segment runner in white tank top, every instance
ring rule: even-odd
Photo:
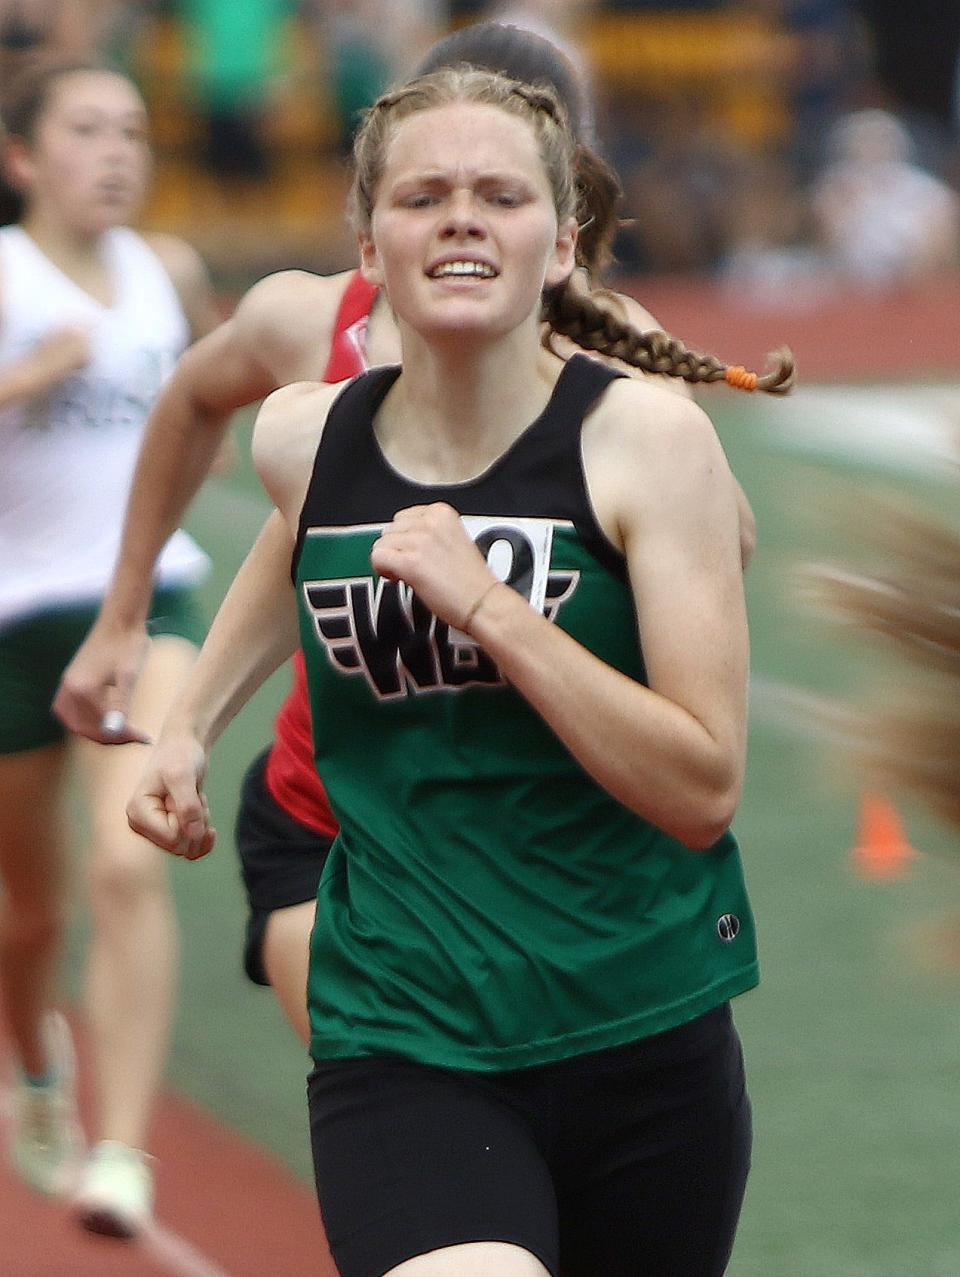
[[[0,373],[32,353],[42,336],[68,326],[88,334],[90,361],[34,400],[19,400],[0,408],[0,631],[17,618],[62,603],[98,601],[108,584],[119,545],[123,514],[143,429],[151,405],[190,337],[188,324],[170,276],[143,237],[124,227],[110,228],[101,242],[114,300],[106,306],[85,291],[46,256],[22,226],[0,228]],[[166,585],[194,584],[208,563],[204,554],[183,531],[175,533],[160,557],[156,580]]]
[[[79,740],[75,746],[90,811],[89,887],[93,926],[86,990],[96,1112],[94,1147],[85,1157],[73,1100],[72,1055],[66,1022],[54,1012],[54,978],[63,935],[67,853],[59,822],[70,745],[49,708],[59,677],[92,621],[111,574],[146,414],[186,342],[212,328],[216,317],[206,274],[194,251],[175,238],[142,236],[125,227],[143,198],[149,166],[145,110],[135,87],[122,75],[64,61],[35,67],[10,89],[4,108],[7,166],[25,200],[21,222],[0,231],[0,703],[0,990],[17,1077],[9,1154],[24,1179],[42,1192],[72,1191],[79,1221],[93,1230],[131,1237],[150,1219],[153,1180],[143,1148],[166,1049],[177,961],[175,924],[161,858],[128,828],[123,804],[142,766],[140,744],[114,751]],[[153,731],[171,694],[190,668],[203,627],[188,589],[206,570],[206,555],[182,532],[168,541],[157,569],[149,651],[137,695]]]

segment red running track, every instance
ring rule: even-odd
[[[905,286],[879,293],[834,285],[812,292],[788,287],[760,298],[742,293],[733,287],[698,278],[649,278],[619,281],[617,286],[638,298],[664,327],[691,347],[762,372],[766,353],[783,344],[790,345],[796,358],[800,384],[816,381],[864,382],[919,379],[954,380],[960,372],[960,340],[956,329],[960,308],[960,274],[952,274],[919,287]],[[700,399],[709,409],[709,397]]]
[[[186,1101],[166,1091],[161,1098],[153,1126],[151,1150],[157,1157],[156,1229],[134,1243],[90,1236],[73,1223],[66,1203],[36,1196],[9,1172],[4,1148],[0,1166],[0,1277],[338,1277],[321,1230],[314,1193],[261,1148]],[[89,1115],[89,1093],[81,1086],[81,1112]],[[78,1041],[81,1077],[85,1076],[83,1038]]]

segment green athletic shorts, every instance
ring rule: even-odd
[[[98,604],[60,607],[29,615],[0,632],[0,755],[22,752],[58,742],[66,737],[67,731],[49,709],[64,670],[86,636],[98,613]],[[193,592],[185,588],[162,588],[154,594],[147,629],[152,637],[164,635],[181,637],[199,646],[205,637],[206,623]]]

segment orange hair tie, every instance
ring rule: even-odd
[[[742,366],[729,366],[725,369],[724,378],[725,382],[734,388],[750,392],[756,390],[758,383],[758,375],[747,370]]]

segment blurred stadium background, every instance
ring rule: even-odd
[[[809,695],[852,698],[894,676],[883,657],[805,614],[796,585],[796,567],[815,557],[857,562],[857,496],[869,486],[890,489],[956,521],[960,452],[960,127],[957,84],[960,8],[953,0],[727,0],[666,4],[561,0],[492,5],[419,0],[186,0],[127,4],[87,2],[83,37],[134,74],[150,105],[157,151],[156,180],[144,223],[183,235],[204,253],[228,307],[263,272],[290,267],[327,272],[353,265],[353,241],[343,222],[347,147],[356,112],[450,26],[492,15],[551,29],[580,61],[595,93],[598,142],[624,178],[625,216],[614,283],[637,296],[674,334],[734,362],[761,363],[765,351],[786,342],[797,354],[801,385],[790,400],[756,402],[723,389],[700,393],[758,516],[759,549],[747,577],[754,644],[748,788],[737,822],[760,928],[764,983],[736,1009],[748,1056],[756,1120],[755,1164],[730,1277],[959,1277],[960,873],[954,836],[905,802],[899,808],[912,847],[885,879],[856,872],[862,796],[854,770],[813,732],[802,706]],[[222,845],[207,862],[173,866],[184,935],[184,988],[169,1083],[260,1144],[304,1182],[310,1179],[301,1054],[270,995],[245,983],[239,966],[243,905],[230,834],[240,775],[267,737],[288,676],[281,671],[233,724],[214,753],[210,790]],[[217,564],[205,596],[212,612],[268,510],[243,449],[235,473],[209,480],[188,521]],[[14,1242],[0,1231],[0,1275],[40,1277]],[[236,426],[246,441],[251,414]]]

